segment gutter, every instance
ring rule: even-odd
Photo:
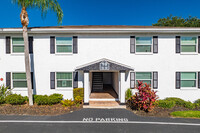
[[[200,28],[165,28],[88,28],[90,29],[86,28],[64,28],[60,29],[56,28],[29,28],[28,31],[30,33],[132,33],[130,34],[137,33],[163,33],[161,34],[170,33],[180,33],[178,34],[185,33],[200,33]],[[20,28],[0,28],[0,33],[22,33],[23,30]]]

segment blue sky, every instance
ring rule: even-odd
[[[200,19],[200,11],[199,9],[200,1],[198,0],[142,0],[58,0],[64,12],[64,16],[62,25],[147,25],[145,26],[151,25],[156,22],[160,18],[165,17],[170,15],[186,17],[190,15],[192,16],[196,16]],[[21,9],[15,5],[11,3],[11,0],[1,0],[0,9],[1,14],[0,25],[1,28],[6,27],[21,27],[20,19],[19,17]],[[28,11],[30,22],[29,27],[40,26],[57,26],[57,21],[55,13],[49,12],[45,18],[42,18],[39,9],[28,9]]]

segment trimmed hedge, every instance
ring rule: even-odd
[[[45,95],[34,95],[34,102],[38,105],[51,105],[55,104],[60,103],[63,98],[63,95],[61,94],[53,94],[49,96]]]
[[[161,100],[159,100],[158,103],[158,107],[167,108],[171,108],[175,106],[176,105],[175,101]]]
[[[5,102],[8,104],[15,105],[21,105],[25,103],[26,99],[25,97],[24,97],[19,94],[20,95],[16,94],[13,94],[9,95],[5,98]]]
[[[175,101],[176,105],[183,106],[184,106],[184,105],[186,101],[185,101],[182,99],[181,98],[169,97],[170,98],[166,98],[163,100],[171,101]]]
[[[74,88],[73,91],[73,95],[74,99],[78,96],[80,96],[83,100],[84,98],[84,88]]]

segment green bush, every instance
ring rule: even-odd
[[[74,88],[73,91],[73,96],[74,100],[77,96],[80,96],[83,100],[84,98],[84,88]]]
[[[8,95],[5,99],[5,101],[7,104],[16,105],[20,105],[24,104],[26,100],[25,97],[24,97],[19,94],[20,95],[16,94],[10,94],[12,95]]]
[[[170,98],[166,98],[163,100],[174,101],[175,101],[176,105],[183,106],[184,106],[184,105],[186,101],[185,101],[182,99],[181,98],[169,97]]]
[[[82,104],[83,102],[83,101],[82,97],[78,96],[76,98],[75,96],[74,102],[77,104]]]
[[[64,100],[60,102],[62,103],[64,107],[70,107],[74,105],[74,101],[71,100],[73,99],[66,99],[68,100]]]
[[[158,103],[158,107],[167,108],[171,108],[175,106],[176,105],[175,101],[161,100],[159,100]]]
[[[125,97],[126,101],[130,99],[131,99],[131,98],[133,95],[132,90],[130,88],[126,90]]]
[[[189,101],[184,103],[184,107],[190,109],[194,109],[195,108],[195,104],[193,104],[193,103]]]
[[[59,94],[53,94],[49,96],[45,95],[34,95],[34,102],[38,105],[51,105],[55,104],[60,103],[63,98],[63,95]]]
[[[0,104],[4,104],[5,103],[5,99],[0,97]]]

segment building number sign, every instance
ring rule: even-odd
[[[110,63],[109,63],[106,61],[102,61],[100,64],[99,68],[101,69],[99,70],[109,70],[110,68]]]

